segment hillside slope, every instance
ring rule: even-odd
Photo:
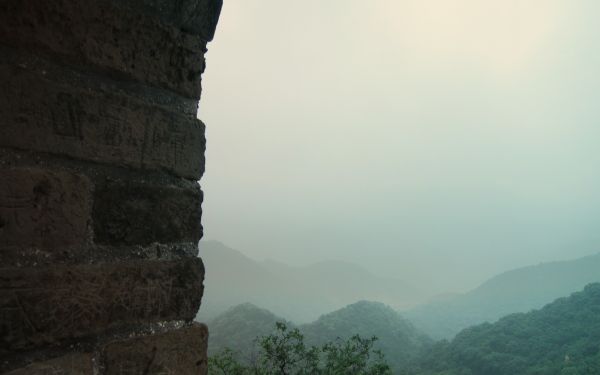
[[[451,338],[463,329],[473,325],[485,322],[493,322],[506,315],[518,312],[527,312],[533,309],[538,309],[558,298],[566,296],[581,289],[587,284],[600,281],[600,254],[574,260],[541,264],[534,266],[521,268],[503,273],[491,279],[472,291],[461,295],[457,295],[416,307],[403,313],[414,325],[434,339]]]
[[[426,348],[433,344],[430,339],[416,330],[414,326],[389,306],[378,302],[361,301],[322,316],[314,322],[300,326],[308,344],[319,345],[334,340],[339,337],[345,339],[357,334],[365,338],[376,336],[378,340],[374,347],[383,351],[389,364],[394,368],[398,369],[404,367],[410,361],[415,358]]]
[[[513,314],[503,318],[493,324],[487,323],[464,330],[450,343],[443,341],[439,343],[425,356],[420,359],[411,374],[420,375],[465,375],[469,374],[504,375],[527,374],[550,375],[594,375],[600,373],[600,283],[587,285],[582,292],[574,293],[569,297],[559,299],[541,309],[526,313]]]
[[[210,356],[221,351],[226,348],[232,349],[240,360],[246,360],[251,359],[255,350],[255,338],[275,332],[275,322],[286,322],[283,318],[279,317],[267,310],[258,307],[249,303],[245,303],[231,308],[211,321],[209,323],[210,330],[208,350]]]

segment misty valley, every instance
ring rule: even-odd
[[[263,373],[255,365],[265,353],[261,344],[282,336],[276,325],[283,323],[288,331],[297,330],[304,348],[332,348],[332,343],[338,343],[336,349],[351,346],[355,334],[364,339],[376,338],[370,351],[363,350],[365,368],[355,374],[448,375],[481,375],[550,374],[600,374],[600,254],[567,261],[545,263],[511,270],[492,277],[467,293],[428,296],[417,287],[398,279],[382,278],[353,263],[329,261],[302,267],[294,267],[272,261],[261,262],[253,260],[242,253],[216,241],[201,241],[200,252],[207,266],[205,304],[196,319],[208,322],[210,327],[209,354],[213,360],[212,373],[247,374]],[[304,357],[297,354],[297,370],[291,363],[285,373],[291,374],[310,373]],[[214,366],[216,360],[223,359],[223,352],[230,356],[229,360],[241,367],[228,367],[227,371]],[[375,355],[380,350],[386,365],[380,368]],[[315,368],[314,373],[336,373],[328,363],[328,371]],[[357,362],[360,355],[360,346],[354,346]],[[332,358],[330,351],[318,358]]]
[[[211,373],[234,375],[392,374],[415,375],[600,375],[600,218],[600,104],[600,48],[600,0],[426,0],[328,1],[226,0],[203,83],[202,118],[206,123],[206,174],[201,182],[204,237],[199,244],[199,254],[206,267],[203,296],[196,321],[208,324]]]

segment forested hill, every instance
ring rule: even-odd
[[[376,335],[379,339],[375,346],[383,351],[395,374],[408,375],[600,375],[600,282],[587,285],[584,290],[556,300],[539,310],[508,315],[495,323],[486,323],[465,329],[450,342],[444,340],[434,343],[391,308],[381,303],[362,301],[322,316],[315,322],[299,326],[308,345],[317,345],[340,338],[347,338],[357,333],[366,338]],[[275,322],[283,320],[268,311],[249,304],[244,304],[231,309],[209,323],[211,331],[209,347],[212,354],[228,346],[241,354],[240,360],[252,358],[255,337],[273,333]]]
[[[419,332],[393,309],[381,303],[362,301],[322,316],[317,320],[311,323],[298,326],[304,336],[307,345],[320,345],[340,338],[345,339],[357,334],[364,338],[379,337],[374,347],[382,350],[389,364],[394,368],[398,370],[407,366],[410,361],[414,361],[421,352],[432,345],[432,341]],[[247,303],[234,307],[210,322],[209,351],[211,355],[219,352],[228,347],[236,353],[236,357],[243,362],[251,360],[257,347],[254,342],[255,337],[272,333],[275,328],[275,322],[283,320],[270,312]],[[289,321],[287,326],[294,327]]]
[[[208,350],[210,355],[218,353],[227,347],[236,353],[236,357],[243,361],[251,358],[255,349],[255,339],[260,336],[268,335],[274,332],[276,322],[286,322],[283,318],[279,317],[267,310],[258,307],[250,303],[245,303],[231,308],[211,321],[209,323],[210,332]],[[291,323],[287,322],[291,327]]]
[[[407,372],[413,375],[585,375],[600,375],[600,283],[587,285],[582,292],[574,293],[569,297],[559,299],[541,309],[527,313],[512,314],[493,324],[487,323],[464,330],[450,343],[443,341],[434,345],[433,349],[418,361],[417,369]]]
[[[533,309],[538,309],[558,298],[563,297],[580,290],[589,283],[600,282],[600,254],[574,260],[548,263],[521,268],[503,273],[489,280],[469,293],[455,296],[423,305],[401,313],[406,317],[419,329],[435,339],[451,338],[463,329],[467,327],[485,322],[493,322],[506,315],[518,312],[527,312]]]
[[[418,356],[424,348],[428,348],[432,343],[431,339],[416,330],[414,326],[393,309],[383,303],[364,301],[360,301],[328,314],[322,316],[314,322],[300,327],[301,331],[305,335],[307,344],[316,345],[335,340],[338,336],[344,339],[356,334],[366,338],[376,336],[378,340],[374,347],[383,351],[390,366],[395,369],[401,369]]]

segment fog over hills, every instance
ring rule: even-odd
[[[409,375],[464,375],[468,374],[505,375],[528,374],[595,375],[600,368],[600,313],[600,283],[588,284],[583,290],[555,300],[540,309],[525,313],[508,314],[493,324],[485,323],[464,329],[451,342],[444,340],[435,343],[389,306],[377,302],[361,301],[324,315],[312,323],[297,325],[287,322],[289,327],[298,327],[308,345],[319,345],[340,338],[345,339],[355,334],[365,337],[377,336],[379,340],[374,345],[384,353],[395,374]],[[209,341],[211,356],[227,347],[233,349],[237,358],[243,362],[253,361],[258,349],[254,338],[274,332],[275,322],[284,320],[267,310],[248,303],[233,307],[210,322],[211,334]]]
[[[511,270],[495,276],[469,292],[462,294],[449,293],[431,298],[424,292],[402,280],[379,277],[359,265],[341,261],[326,261],[300,267],[292,266],[272,260],[259,262],[217,241],[200,241],[200,254],[206,265],[205,296],[197,319],[205,321],[211,320],[231,307],[248,302],[266,309],[283,318],[299,324],[310,322],[325,314],[361,300],[379,301],[399,310],[421,330],[435,339],[450,338],[464,328],[484,322],[492,322],[507,314],[539,308],[557,298],[566,296],[592,282],[600,282],[600,254],[585,257],[573,260],[545,263]]]
[[[600,108],[596,94],[600,92],[599,1],[529,0],[480,1],[476,0],[329,1],[225,0],[219,30],[207,56],[212,70],[203,80],[202,117],[206,124],[208,166],[202,181],[204,235],[223,242],[201,241],[200,255],[206,264],[205,296],[197,319],[207,322],[236,322],[247,313],[258,328],[280,317],[301,326],[322,320],[318,332],[328,334],[327,314],[336,311],[335,330],[348,331],[352,326],[344,308],[365,300],[384,303],[433,339],[458,338],[448,351],[441,346],[439,366],[423,368],[427,375],[600,375],[599,332],[570,325],[571,309],[550,309],[548,313],[496,324],[505,314],[525,314],[600,280],[600,235],[599,224],[600,201]],[[572,369],[568,362],[599,355],[591,370]],[[387,321],[385,310],[373,309],[368,326]],[[561,344],[572,339],[586,345],[567,354]],[[475,337],[459,334],[481,323]],[[588,303],[588,313],[600,316],[597,304]],[[591,316],[584,324],[594,328],[598,320]],[[551,341],[554,321],[561,334]],[[214,319],[228,310],[229,320]],[[250,333],[239,328],[228,335]]]
[[[207,237],[222,241],[255,259],[275,258],[290,264],[307,264],[326,259],[345,259],[387,277],[398,277],[439,291],[465,292],[493,275],[525,265],[585,256],[600,243],[598,216],[600,209],[600,146],[600,108],[596,98],[600,88],[599,57],[600,1],[536,0],[479,1],[475,0],[286,1],[276,0],[233,0],[225,1],[218,32],[210,50],[210,73],[203,78],[202,114],[207,125],[207,170],[202,183],[205,195],[203,223]]]
[[[330,261],[318,263],[302,267],[293,267],[275,261],[260,262],[250,259],[238,251],[216,241],[201,241],[199,247],[201,256],[206,266],[205,293],[199,316],[199,320],[209,320],[233,306],[247,302],[255,304],[296,323],[303,323],[315,320],[322,314],[330,312],[360,300],[375,300],[383,302],[397,309],[404,309],[416,305],[421,294],[413,287],[401,280],[379,277],[358,265],[346,262]]]
[[[254,338],[274,333],[275,322],[282,321],[301,330],[308,345],[319,345],[356,334],[366,337],[377,336],[379,340],[374,347],[382,350],[395,373],[420,375],[515,374],[524,372],[511,372],[514,368],[525,369],[533,374],[546,374],[535,369],[578,368],[573,374],[584,374],[581,369],[599,367],[597,325],[598,284],[586,288],[584,292],[565,298],[592,283],[600,281],[600,254],[568,261],[545,263],[511,270],[493,277],[468,293],[439,295],[420,305],[408,309],[377,302],[364,301],[363,295],[373,300],[378,296],[392,302],[396,298],[406,301],[419,293],[398,280],[379,278],[357,265],[343,262],[324,262],[304,267],[293,267],[275,261],[257,262],[218,242],[207,242],[201,245],[203,255],[215,274],[208,273],[206,283],[206,304],[202,306],[200,319],[208,322],[211,328],[210,351],[212,356],[226,347],[233,349],[241,361],[254,359],[258,349]],[[574,362],[561,364],[544,353],[547,349],[556,355],[561,353],[563,340],[566,358],[572,358]],[[547,335],[552,342],[540,338],[530,340],[521,333],[522,329],[532,331],[532,337]],[[590,328],[590,336],[581,334]],[[535,359],[541,355],[545,356],[543,361]],[[578,324],[582,318],[588,323]],[[569,333],[574,328],[575,336]]]
[[[448,295],[402,313],[420,329],[435,339],[451,338],[466,327],[485,322],[493,322],[505,315],[520,312],[527,312],[533,309],[538,309],[557,298],[564,297],[583,288],[587,284],[600,281],[600,253],[578,259],[567,261],[544,263],[538,265],[520,268],[503,273],[490,279],[475,289],[467,293],[458,295]]]

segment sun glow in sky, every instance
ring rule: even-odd
[[[427,0],[423,1],[376,1],[372,21],[374,25],[380,23],[387,44],[394,53],[397,63],[403,62],[419,66],[423,69],[433,69],[451,65],[453,69],[464,70],[479,69],[504,77],[525,72],[538,55],[547,49],[565,21],[569,7],[554,1],[533,0],[529,1],[515,0],[500,1],[470,0],[446,0],[436,1]]]
[[[203,220],[206,238],[220,240],[256,259],[271,258],[297,264],[340,258],[438,291],[467,289],[496,273],[519,266],[600,252],[600,163],[600,106],[596,105],[600,87],[598,40],[600,29],[595,19],[600,3],[590,0],[400,0],[304,0],[227,0],[224,7],[215,39],[209,46],[200,117],[207,125],[207,172],[202,181],[205,197]]]

